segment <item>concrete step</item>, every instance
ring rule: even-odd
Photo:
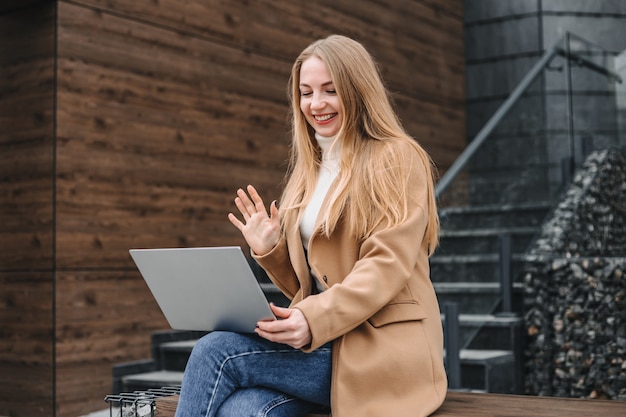
[[[448,302],[452,302],[457,303],[460,314],[493,314],[497,309],[501,302],[501,288],[499,282],[475,282],[471,283],[461,282],[434,282],[433,284],[439,303],[443,311],[443,306]],[[513,303],[516,308],[520,307],[522,302],[523,283],[514,283],[513,290]]]
[[[491,314],[499,303],[501,299],[500,282],[432,282],[441,307],[447,301],[459,303],[459,311],[465,314]],[[280,291],[274,284],[268,283],[261,283],[260,286],[268,299],[274,299],[277,305],[288,305],[289,300],[284,297]],[[523,290],[523,283],[514,283],[514,296],[519,298]]]
[[[513,372],[515,360],[513,353],[509,351],[487,350],[467,350],[461,352],[461,385],[470,389],[480,389],[492,393],[516,393],[516,377],[515,372]]]
[[[532,240],[539,230],[539,227],[499,227],[495,228],[469,229],[454,230],[442,229],[440,235],[440,245],[437,249],[434,256],[445,255],[457,255],[491,253],[499,253],[500,247],[500,236],[507,235],[511,237],[512,251],[519,254],[524,253]]]
[[[162,344],[160,347],[162,358],[161,368],[173,371],[183,372],[187,363],[190,354],[197,340],[185,340],[183,341],[171,342]]]
[[[516,316],[501,316],[490,314],[481,315],[477,314],[460,314],[458,318],[460,347],[467,349],[504,350],[515,351],[521,342],[521,331],[524,321],[522,317]],[[445,313],[441,316],[445,328]]]
[[[512,350],[516,347],[511,343],[520,340],[511,338],[511,333],[521,326],[524,321],[519,317],[501,317],[489,314],[484,315],[463,314],[459,316],[459,326],[461,346],[480,349]],[[190,353],[196,341],[192,339],[163,343],[159,346],[160,368],[175,371],[184,371]],[[475,340],[478,336],[477,341],[470,345],[470,340]],[[445,315],[442,313],[442,319],[445,324]]]
[[[482,350],[464,349],[460,351],[461,373],[461,384],[463,388],[473,390],[481,390],[492,393],[515,393],[517,389],[516,384],[516,375],[514,371],[515,358],[513,352],[504,350]]]
[[[179,371],[163,370],[127,375],[122,378],[122,392],[130,392],[146,390],[170,386],[180,386],[182,382],[183,372]]]
[[[512,381],[507,380],[507,373],[510,377],[513,355],[510,351],[492,350],[469,350],[465,349],[460,351],[461,373],[462,381],[464,388],[489,392],[512,392],[511,387]],[[127,375],[122,378],[122,392],[131,392],[159,388],[167,386],[181,386],[184,371],[164,369],[160,370]],[[180,355],[185,351],[190,352],[196,341],[186,341],[181,343],[175,342],[169,343],[164,349],[175,355]]]
[[[466,282],[470,283],[487,281],[496,282],[499,280],[499,257],[497,253],[482,253],[451,255],[440,254],[435,252],[434,256],[430,258],[430,277],[433,282]],[[520,254],[513,254],[512,259],[512,273],[514,277],[520,275],[523,269],[523,264],[524,256]]]
[[[501,204],[485,205],[476,207],[446,207],[440,208],[439,212],[442,228],[442,230],[459,230],[478,229],[504,227],[537,227],[541,225],[545,217],[553,205],[549,202],[543,203],[523,203],[503,205]]]

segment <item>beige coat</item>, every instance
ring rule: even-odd
[[[340,226],[329,239],[315,233],[309,244],[308,254],[311,270],[327,290],[311,296],[313,284],[303,249],[298,227],[294,222],[286,221],[285,238],[269,253],[256,259],[273,281],[292,301],[291,306],[301,310],[309,323],[313,338],[311,346],[304,350],[313,350],[333,340],[331,403],[332,417],[417,417],[430,415],[443,403],[446,394],[447,382],[443,364],[443,338],[439,307],[429,276],[428,250],[424,235],[427,219],[423,208],[427,202],[422,169],[411,169],[408,194],[412,204],[408,219],[403,224],[374,234],[362,242],[357,242]],[[419,159],[408,153],[405,163],[420,167]]]

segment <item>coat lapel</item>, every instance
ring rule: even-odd
[[[291,261],[299,281],[302,293],[302,298],[304,298],[312,293],[312,277],[306,257],[299,229],[299,225],[296,220],[295,216],[292,216],[287,223],[288,227],[287,233],[288,250]],[[309,243],[309,251],[314,245],[315,238],[319,236],[319,232],[323,219],[321,215],[325,210],[329,203],[330,197],[334,191],[338,183],[338,178],[335,178],[325,196],[319,212],[316,219],[314,232]]]
[[[290,259],[300,284],[301,292],[301,297],[303,298],[311,294],[311,277],[306,258],[300,235],[299,228],[292,216],[289,222],[286,239],[288,243],[288,250]]]

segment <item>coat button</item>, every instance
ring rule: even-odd
[[[323,276],[323,281],[326,283],[328,283],[328,279],[326,275]]]

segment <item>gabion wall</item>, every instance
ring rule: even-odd
[[[527,340],[526,353],[526,390],[527,394],[583,398],[600,398],[626,400],[626,149],[595,152],[589,156],[551,217],[545,224],[540,237],[530,249],[524,275]]]

